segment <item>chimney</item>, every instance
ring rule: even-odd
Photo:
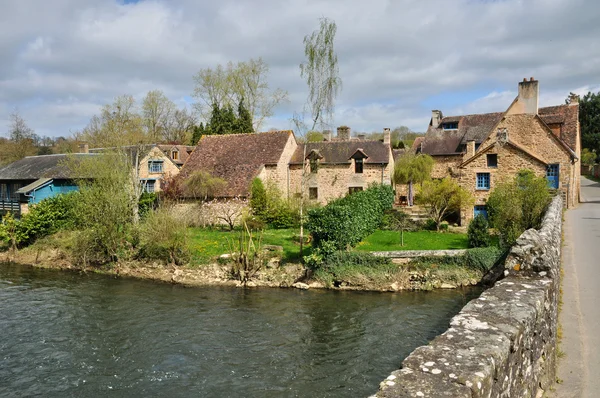
[[[468,159],[475,155],[475,141],[473,140],[468,140],[466,146],[466,159]]]
[[[89,154],[89,144],[87,143],[80,143],[79,146],[79,153]]]
[[[522,113],[535,115],[538,114],[539,96],[539,88],[538,81],[531,77],[529,81],[525,78],[519,83],[518,90],[518,101],[520,104]]]
[[[357,135],[358,140],[361,140],[362,141],[366,139],[366,134],[362,133]]]
[[[332,130],[324,130],[323,133],[324,141],[332,141]]]
[[[391,143],[391,132],[390,128],[384,128],[383,133],[383,143],[386,145],[390,145]]]
[[[433,128],[437,128],[440,124],[443,117],[442,112],[438,110],[432,110],[432,118],[431,123]]]
[[[568,104],[570,105],[574,105],[579,104],[580,99],[579,95],[576,94],[571,92],[569,95],[568,100]]]
[[[337,139],[341,141],[349,141],[350,139],[350,135],[351,131],[350,127],[346,126],[341,126],[337,128]]]

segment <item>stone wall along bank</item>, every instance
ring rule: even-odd
[[[562,198],[555,197],[546,213],[541,229],[525,231],[510,252],[504,265],[504,278],[487,290],[477,299],[471,301],[451,320],[450,328],[427,345],[418,347],[403,361],[401,369],[395,371],[380,384],[380,390],[373,397],[387,398],[412,397],[453,397],[457,398],[492,397],[538,397],[554,383],[555,376],[559,289],[560,285],[560,256],[562,221]]]

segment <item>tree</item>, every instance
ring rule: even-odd
[[[470,206],[473,201],[471,194],[465,190],[449,177],[446,177],[441,180],[425,181],[419,195],[419,203],[425,206],[428,210],[431,217],[436,223],[437,232],[440,230],[440,226],[445,217],[451,212],[460,211],[461,208]]]
[[[584,148],[581,153],[581,163],[586,166],[591,167],[593,167],[595,164],[597,156],[595,150],[590,151],[588,148]]]
[[[434,161],[431,156],[424,154],[415,155],[411,154],[406,154],[398,160],[395,166],[394,175],[394,182],[397,184],[408,184],[408,202],[409,206],[413,206],[414,194],[413,183],[422,183],[430,178],[432,168],[433,168]]]
[[[483,215],[479,214],[469,223],[468,232],[468,240],[470,248],[483,247],[487,247],[490,245],[489,224],[487,218]]]
[[[34,130],[30,128],[17,110],[9,115],[9,135],[10,139],[7,143],[8,145],[4,148],[0,149],[0,157],[4,159],[3,162],[10,163],[28,156],[36,155],[38,151],[36,147],[40,138],[35,134]]]
[[[213,177],[210,173],[203,171],[197,171],[187,176],[183,183],[183,186],[185,195],[198,199],[204,200],[215,197],[219,191],[223,189],[226,184],[226,181],[217,177]]]
[[[342,81],[339,76],[338,59],[334,49],[334,41],[337,28],[335,21],[320,17],[320,25],[319,29],[304,37],[306,62],[300,65],[301,77],[305,78],[309,89],[307,104],[308,110],[311,116],[312,124],[310,130],[314,130],[318,123],[322,126],[328,123],[333,117],[335,100],[342,86]]]
[[[287,92],[280,89],[271,90],[267,82],[269,70],[268,64],[261,58],[235,63],[230,62],[225,66],[219,65],[215,68],[206,68],[201,70],[194,77],[195,83],[194,96],[198,101],[195,105],[204,119],[208,120],[211,116],[215,104],[220,108],[238,105],[243,97],[246,107],[253,119],[253,130],[258,131],[266,118],[272,116],[274,108],[287,99]]]
[[[241,134],[248,133],[253,133],[254,131],[252,120],[252,116],[244,104],[244,98],[242,97],[239,102],[238,107],[238,115],[237,126],[236,131]]]
[[[203,123],[201,122],[198,126],[194,126],[191,140],[191,145],[196,146],[202,136],[203,135],[207,134],[207,131],[206,131]]]
[[[161,141],[166,134],[165,129],[169,126],[171,117],[176,110],[176,106],[172,101],[168,99],[162,91],[158,90],[153,90],[148,92],[142,103],[142,112],[143,122],[149,139],[155,143]]]
[[[255,216],[262,217],[267,209],[267,193],[264,184],[260,178],[255,178],[252,180],[251,189],[250,205],[252,212]]]
[[[324,139],[324,134],[318,131],[310,131],[306,133],[305,138],[306,142],[322,142]]]
[[[529,170],[521,170],[512,181],[502,182],[493,189],[487,202],[487,206],[491,226],[497,229],[500,235],[501,246],[508,248],[514,244],[523,231],[530,228],[538,228],[541,223],[544,213],[550,201],[550,194],[547,187],[547,180],[543,177],[537,177]]]
[[[594,150],[598,153],[600,153],[600,93],[593,93],[589,92],[579,101],[579,119],[580,123],[582,147]],[[566,102],[569,103],[572,96],[570,95]]]

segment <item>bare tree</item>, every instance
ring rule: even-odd
[[[215,68],[206,68],[201,70],[194,77],[195,82],[194,97],[199,101],[195,104],[204,120],[210,120],[213,104],[217,104],[221,109],[228,106],[236,107],[242,99],[253,118],[253,125],[255,132],[259,130],[265,119],[273,115],[274,107],[287,100],[287,92],[280,89],[270,90],[268,82],[269,67],[262,58],[235,63],[230,62],[225,66],[219,65]]]
[[[322,127],[332,119],[334,111],[335,100],[342,86],[342,82],[339,76],[338,59],[334,49],[334,41],[337,28],[335,21],[320,17],[320,28],[304,38],[306,62],[300,65],[301,77],[306,79],[309,90],[307,105],[312,121],[312,126],[309,130],[314,130],[318,123]]]
[[[168,121],[175,112],[176,110],[176,105],[169,99],[165,95],[161,90],[153,90],[148,92],[142,103],[142,112],[143,122],[150,140],[154,142],[158,142],[163,139],[165,132],[165,126],[168,125]]]

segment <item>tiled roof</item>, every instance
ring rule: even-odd
[[[197,171],[204,171],[209,173],[214,177],[222,178],[228,183],[223,190],[217,196],[224,197],[247,196],[251,182],[265,165],[273,165],[278,163],[290,136],[294,137],[293,132],[289,130],[262,133],[203,136],[194,150],[182,168],[179,177],[183,179]]]
[[[350,158],[359,148],[367,157],[364,161],[365,163],[386,164],[390,162],[390,147],[381,141],[372,141],[352,140],[350,141],[328,141],[303,144],[298,146],[290,162],[292,164],[302,164],[304,155],[304,145],[306,145],[306,153],[307,155],[314,150],[318,152],[322,157],[320,164],[348,164],[352,162]]]
[[[479,145],[485,140],[492,130],[501,120],[504,115],[503,112],[458,116],[443,117],[437,129],[430,125],[422,143],[422,152],[432,155],[442,155],[462,153],[467,142],[473,140]],[[561,105],[549,107],[539,108],[538,113],[542,120],[547,124],[561,124],[560,138],[573,150],[575,150],[578,112],[578,106]],[[458,130],[443,130],[443,123],[458,122]]]
[[[70,156],[76,159],[80,159],[95,155],[91,154],[56,154],[52,155],[47,155],[26,157],[10,164],[0,169],[0,180],[36,180],[42,178],[56,178],[60,179],[71,178],[71,173],[64,163]]]
[[[191,153],[195,147],[193,146],[179,145],[159,144],[158,147],[164,152],[167,157],[171,157],[171,150],[176,149],[179,153],[179,160],[172,159],[178,166],[182,166],[189,157]]]

